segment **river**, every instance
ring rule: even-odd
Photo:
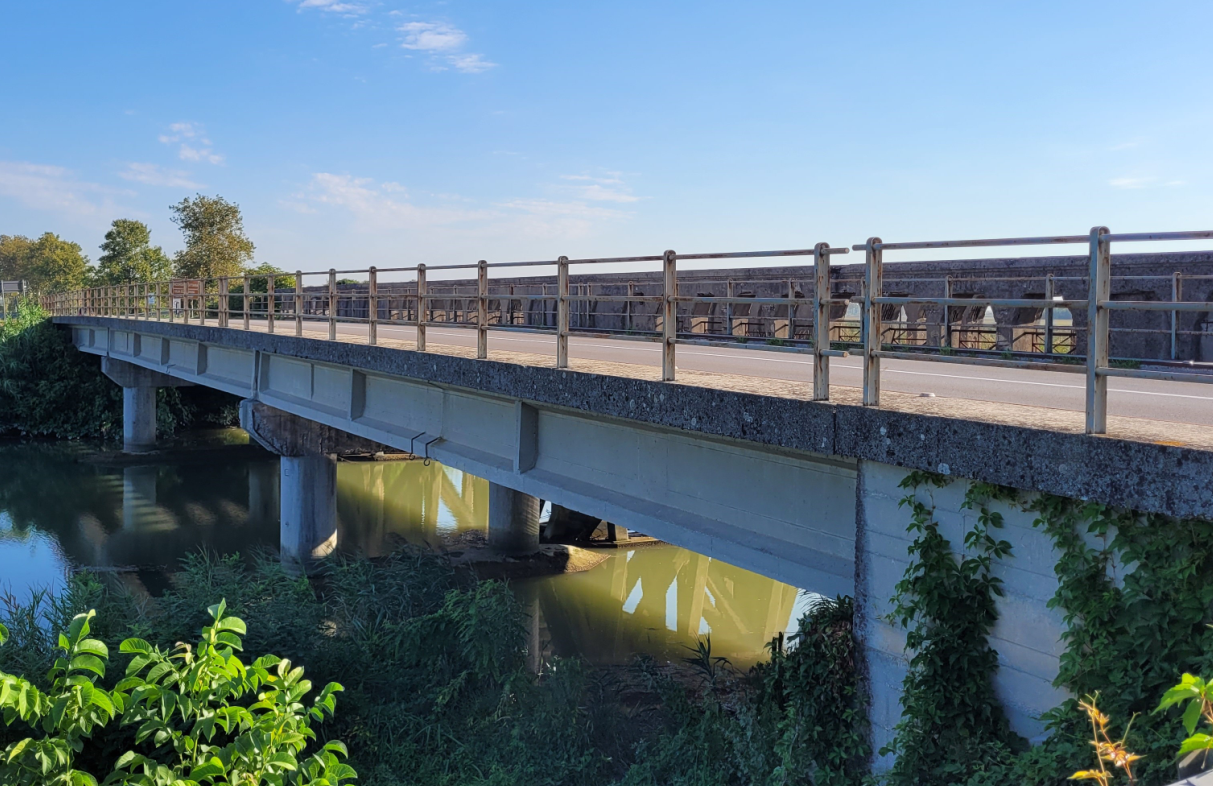
[[[0,589],[27,598],[32,589],[60,587],[70,571],[84,566],[112,573],[134,591],[156,595],[168,587],[168,573],[181,557],[199,549],[242,554],[277,545],[277,459],[248,445],[245,433],[232,430],[191,436],[181,448],[156,455],[153,465],[130,465],[127,458],[70,443],[12,443],[0,445]],[[626,663],[639,653],[665,660],[682,658],[700,637],[710,633],[713,653],[741,666],[762,659],[766,643],[780,631],[792,632],[810,600],[795,588],[683,548],[658,544],[608,548],[606,560],[587,571],[512,581],[512,589],[539,620],[533,628],[546,655],[579,656],[598,664]],[[432,547],[486,529],[488,482],[435,463],[393,461],[389,462],[341,462],[338,467],[338,540],[341,550],[375,556],[388,553],[402,541]]]

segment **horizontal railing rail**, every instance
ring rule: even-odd
[[[1086,374],[1086,431],[1093,434],[1106,433],[1108,377],[1213,383],[1213,375],[1135,368],[1136,359],[1109,357],[1111,334],[1170,334],[1170,361],[1177,361],[1180,337],[1213,335],[1213,331],[1180,327],[1179,315],[1213,311],[1213,302],[1183,300],[1183,281],[1213,280],[1205,274],[1111,275],[1111,243],[1213,239],[1213,231],[1114,234],[1100,226],[1083,235],[885,243],[877,236],[849,248],[820,243],[809,249],[647,255],[447,264],[242,275],[102,286],[44,297],[43,305],[56,315],[84,315],[205,324],[275,333],[285,323],[300,337],[306,324],[326,324],[328,340],[337,340],[341,323],[366,325],[366,342],[379,344],[379,325],[412,327],[417,351],[427,351],[428,327],[476,330],[476,357],[487,358],[489,331],[554,335],[556,368],[568,368],[570,335],[657,342],[662,345],[662,380],[676,380],[676,345],[738,346],[813,356],[813,400],[829,401],[829,359],[859,355],[863,358],[863,404],[879,407],[881,359],[913,360]],[[884,253],[910,250],[1039,246],[1087,244],[1088,275],[884,276]],[[678,261],[764,259],[813,257],[812,280],[801,282],[807,297],[793,278],[760,277],[746,283],[787,288],[785,296],[736,291],[734,279],[718,280],[718,272],[682,283],[700,287],[699,295],[679,292]],[[573,281],[573,266],[619,265],[660,263],[660,270],[642,282]],[[1113,299],[1110,284],[1115,278],[1130,295],[1138,281],[1169,282],[1171,300]],[[1111,326],[1112,312],[1169,312],[1170,329]],[[1043,288],[1027,297],[997,297],[957,290],[1009,282],[1041,282]],[[864,252],[863,278],[831,278],[830,259],[854,251]],[[1036,322],[1009,325],[987,322],[989,309],[1018,309]],[[889,284],[943,285],[940,296],[887,292]],[[433,272],[476,270],[475,280],[429,280]],[[542,277],[505,278],[500,271],[553,270]],[[411,275],[410,280],[383,282],[383,275]],[[1068,295],[1057,294],[1064,282]]]

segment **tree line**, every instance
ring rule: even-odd
[[[79,245],[48,231],[36,239],[18,235],[0,235],[0,280],[22,280],[37,294],[47,294],[91,287],[167,280],[171,278],[199,278],[236,277],[248,273],[267,274],[284,272],[270,264],[253,265],[255,246],[246,234],[239,206],[220,197],[197,194],[171,206],[172,220],[182,231],[186,246],[171,257],[159,246],[152,246],[150,229],[141,221],[123,218],[114,220],[100,247],[101,253],[95,267]]]

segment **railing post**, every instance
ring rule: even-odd
[[[663,326],[662,381],[675,381],[675,352],[677,332],[677,287],[676,254],[674,250],[666,250],[663,255]]]
[[[1086,411],[1086,434],[1105,434],[1107,423],[1107,377],[1099,373],[1109,365],[1109,312],[1105,305],[1110,297],[1111,261],[1110,244],[1103,236],[1110,233],[1108,227],[1093,227],[1090,232],[1090,262],[1088,300],[1088,333]]]
[[[1178,311],[1170,311],[1170,358],[1173,362],[1178,359]],[[1172,302],[1179,302],[1182,298],[1182,288],[1181,273],[1175,272],[1172,277]]]
[[[634,317],[635,303],[630,299],[626,302],[626,321],[625,328],[626,332],[631,333],[634,328]],[[635,297],[635,282],[629,281],[627,287],[627,294],[629,298]]]
[[[275,307],[276,303],[275,286],[275,278],[272,273],[267,276],[267,333],[274,333],[275,323]]]
[[[484,260],[479,260],[477,270],[477,359],[486,359],[488,348],[488,263]]]
[[[951,306],[945,305],[943,308],[943,326],[944,334],[942,346],[952,348],[952,333]],[[944,296],[947,300],[952,298],[952,280],[951,275],[946,275],[944,283]]]
[[[1052,305],[1055,295],[1055,285],[1053,273],[1046,274],[1045,299],[1049,305],[1045,310],[1045,353],[1050,355],[1054,354],[1054,337],[1055,309]]]
[[[206,325],[206,281],[203,279],[198,281],[199,285],[198,289],[199,293],[197,300],[199,320],[200,325]]]
[[[303,317],[303,276],[302,272],[297,270],[295,275],[294,300],[295,336],[302,336]]]
[[[426,352],[426,327],[428,307],[428,301],[426,271],[426,266],[423,262],[417,265],[417,310],[416,343],[417,351]]]
[[[560,256],[557,261],[557,327],[556,368],[568,368],[568,341],[570,326],[570,304],[569,300],[570,292],[568,256]]]
[[[338,299],[335,269],[330,269],[328,281],[329,298],[328,313],[328,340],[336,340],[337,334],[337,315]]]
[[[880,395],[880,359],[878,354],[882,345],[881,305],[873,302],[874,298],[881,297],[883,292],[882,281],[882,250],[875,247],[883,241],[878,237],[870,237],[865,248],[865,281],[863,322],[864,326],[864,367],[862,404],[868,406],[878,406]]]
[[[788,329],[787,338],[790,343],[795,339],[795,315],[796,305],[790,302],[787,309]],[[795,290],[793,280],[789,279],[788,282],[787,297],[791,300],[795,298]]]
[[[726,333],[731,341],[734,336],[734,304],[730,301],[725,304],[725,311]],[[732,299],[735,291],[734,281],[730,278],[726,283],[726,297]]]
[[[250,330],[250,278],[246,275],[242,277],[242,318],[244,331]]]
[[[229,327],[230,316],[229,311],[230,307],[229,298],[229,279],[226,275],[219,278],[218,292],[219,290],[219,311],[218,318],[220,327],[225,328]]]
[[[373,266],[369,268],[368,285],[368,343],[371,345],[377,345],[378,302],[377,281],[377,268]]]
[[[163,287],[162,282],[157,281],[155,284],[155,290],[156,321],[162,321],[163,317],[163,302],[162,297]]]
[[[829,382],[830,360],[824,352],[830,348],[830,269],[829,244],[823,242],[816,245],[814,249],[814,283],[813,304],[814,308],[813,375],[813,401],[829,401]]]

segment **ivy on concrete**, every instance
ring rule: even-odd
[[[890,784],[1058,784],[1090,761],[1089,727],[1077,701],[1098,693],[1100,708],[1113,718],[1112,737],[1127,733],[1127,747],[1145,756],[1136,774],[1140,785],[1165,784],[1176,780],[1176,753],[1186,733],[1175,715],[1152,711],[1182,673],[1210,674],[1213,667],[1213,521],[1144,514],[1078,500],[979,483],[970,484],[964,505],[978,514],[959,551],[939,532],[932,506],[918,498],[952,481],[930,473],[915,472],[904,478],[902,505],[910,510],[911,564],[895,591],[892,619],[906,627],[911,669],[904,683],[903,716],[890,749],[898,758],[889,776]],[[1049,605],[1064,614],[1064,647],[1055,684],[1072,696],[1042,717],[1051,736],[1030,751],[1009,728],[992,687],[998,659],[988,640],[997,618],[996,600],[1002,593],[1000,581],[991,571],[994,560],[1012,558],[1010,544],[996,537],[1003,518],[987,504],[998,499],[1037,515],[1033,524],[1049,537],[1058,556],[1054,567],[1059,586]]]
[[[895,590],[891,619],[907,629],[906,645],[911,657],[903,688],[903,716],[890,747],[883,752],[897,756],[888,780],[893,784],[950,784],[964,781],[994,758],[1024,746],[1022,741],[1014,735],[996,697],[992,680],[999,661],[987,638],[997,620],[996,598],[1002,594],[1001,581],[992,571],[993,561],[1010,555],[1011,544],[996,537],[1003,524],[1001,513],[990,511],[988,501],[1009,496],[1006,490],[987,484],[972,484],[962,506],[977,512],[975,523],[964,535],[963,550],[955,552],[934,518],[934,506],[921,500],[919,492],[945,487],[950,480],[931,473],[913,472],[900,484],[907,492],[900,505],[910,510],[911,563]]]

